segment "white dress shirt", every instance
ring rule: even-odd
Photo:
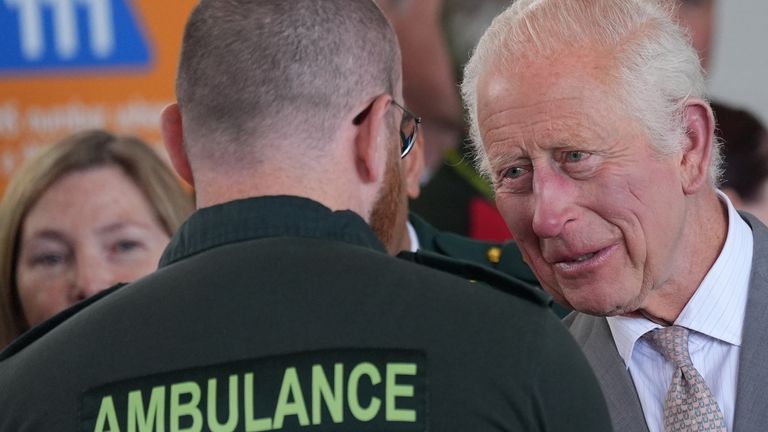
[[[727,205],[729,222],[726,240],[720,255],[674,324],[690,329],[689,350],[693,364],[705,380],[723,413],[728,430],[732,430],[734,415],[738,369],[738,364],[753,251],[753,236],[749,225],[740,217],[727,197],[719,192],[720,199]],[[616,345],[633,379],[644,414],[650,432],[663,432],[663,405],[673,372],[673,366],[642,337],[645,333],[661,326],[645,318],[617,316],[607,318]]]
[[[420,247],[420,243],[416,232],[410,221],[406,221],[407,225],[407,229],[410,241],[410,252],[416,252]]]

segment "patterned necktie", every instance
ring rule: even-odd
[[[646,336],[653,346],[668,360],[672,362],[675,367],[672,380],[668,390],[664,406],[664,432],[703,431],[721,431],[726,432],[725,422],[721,411],[709,388],[700,374],[695,368],[691,361],[688,349],[689,330],[679,326],[671,326],[650,331]]]

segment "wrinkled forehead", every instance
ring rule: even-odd
[[[607,58],[594,55],[576,55],[533,61],[521,62],[517,67],[511,67],[503,61],[489,65],[479,77],[477,85],[477,112],[481,130],[484,125],[491,126],[502,118],[521,110],[559,113],[563,115],[569,112],[578,113],[586,110],[601,115],[621,107],[621,95],[612,64]]]
[[[624,137],[641,138],[643,130],[614,88],[589,70],[569,67],[557,70],[532,68],[515,74],[497,70],[481,79],[478,86],[478,126],[483,147],[491,167],[495,166],[494,160],[500,157],[504,159],[527,156],[533,152],[572,148],[591,150],[600,145],[609,145]]]

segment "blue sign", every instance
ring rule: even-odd
[[[128,0],[0,0],[0,75],[57,74],[76,71],[135,68],[145,68],[150,65],[151,55],[146,38]]]

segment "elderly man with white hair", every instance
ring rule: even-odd
[[[751,215],[736,212],[727,197],[717,190],[720,160],[711,107],[704,97],[704,81],[698,57],[662,2],[650,0],[519,0],[493,22],[466,68],[463,92],[469,109],[478,162],[493,180],[497,204],[525,257],[546,290],[559,301],[577,310],[565,320],[586,354],[605,392],[616,431],[760,430],[768,423],[768,401],[763,396],[768,380],[763,360],[768,353],[768,275],[768,229]]]

